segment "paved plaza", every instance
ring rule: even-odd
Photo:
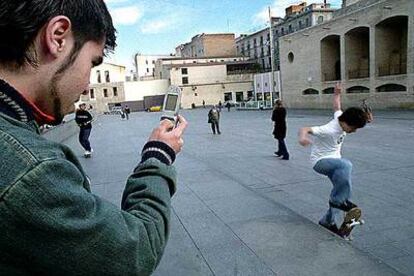
[[[347,242],[331,234],[317,224],[321,215],[326,211],[331,184],[328,179],[313,172],[309,159],[310,149],[301,147],[297,142],[297,132],[300,127],[318,125],[328,122],[333,113],[326,111],[288,110],[288,131],[287,144],[291,158],[288,162],[272,156],[277,144],[272,135],[271,111],[223,111],[221,117],[222,135],[213,135],[207,120],[208,108],[182,111],[189,123],[185,136],[185,145],[175,163],[178,173],[178,190],[172,200],[173,204],[171,235],[163,258],[154,275],[358,275],[414,275],[414,112],[392,111],[376,112],[373,124],[346,137],[343,147],[343,156],[353,161],[353,199],[362,209],[366,225],[354,230],[354,241]],[[101,116],[94,124],[91,140],[95,155],[90,159],[84,159],[75,135],[65,141],[77,154],[91,179],[93,192],[119,206],[126,179],[140,158],[139,153],[153,127],[158,123],[160,113],[132,113],[129,121],[121,121],[119,117],[111,115]]]

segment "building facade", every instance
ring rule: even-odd
[[[193,37],[190,42],[180,45],[176,47],[176,56],[182,58],[215,57],[236,56],[235,41],[235,36],[233,33],[207,34],[203,33]]]
[[[203,102],[207,105],[217,104],[220,100],[223,104],[226,101],[241,102],[253,97],[253,75],[255,71],[254,63],[245,58],[244,57],[234,57],[187,58],[189,59],[171,58],[158,60],[156,70],[161,78],[169,80],[170,84],[179,86],[182,90],[181,104],[182,108],[191,108],[193,104],[197,106],[202,106]]]
[[[279,38],[284,36],[322,23],[330,20],[332,17],[335,10],[331,8],[330,4],[325,3],[306,5],[306,1],[296,5],[292,5],[286,8],[286,14],[284,18],[276,17],[272,17],[272,26],[274,55],[274,70],[276,71],[280,69],[279,49]],[[238,55],[249,57],[261,66],[264,71],[271,71],[271,56],[270,33],[270,28],[266,28],[250,35],[242,35],[236,39],[236,49]]]
[[[143,55],[139,53],[135,55],[134,66],[135,64],[135,79],[131,80],[138,81],[151,80],[155,79],[155,63],[158,59],[162,58],[166,58],[170,56],[166,55]]]
[[[80,98],[81,101],[86,103],[92,107],[95,112],[102,113],[108,110],[108,103],[115,103],[124,101],[125,97],[124,85],[125,81],[125,66],[118,65],[109,63],[104,63],[96,67],[92,68],[90,78],[89,90],[83,95]]]
[[[369,104],[377,108],[414,108],[414,0],[368,0],[352,1],[346,0],[343,5],[342,9],[336,12],[333,19],[329,21],[284,37],[280,41],[280,48],[282,80],[282,93],[284,101],[291,107],[308,108],[329,108],[331,104],[333,89],[335,82],[340,81],[344,84],[344,92],[343,99],[344,105],[359,105],[363,99],[367,99]]]

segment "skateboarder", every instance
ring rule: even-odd
[[[338,82],[335,87],[333,100],[334,118],[328,123],[322,126],[306,127],[301,128],[299,132],[299,142],[303,147],[312,144],[311,159],[315,171],[328,177],[333,185],[329,201],[329,208],[326,214],[320,219],[319,224],[333,232],[339,234],[337,225],[335,220],[341,211],[347,212],[356,207],[354,203],[350,202],[352,185],[351,177],[352,167],[352,163],[348,160],[341,157],[341,147],[346,134],[356,132],[356,130],[365,126],[367,118],[365,113],[361,108],[355,107],[350,107],[343,112],[341,109],[341,86]],[[309,139],[311,134],[314,139]]]
[[[92,122],[93,118],[91,114],[86,110],[86,104],[84,103],[80,103],[79,105],[79,109],[76,111],[75,116],[75,120],[78,125],[80,129],[79,136],[79,141],[82,146],[85,150],[84,155],[86,158],[90,157],[93,151],[93,150],[90,145],[89,138],[92,128]]]

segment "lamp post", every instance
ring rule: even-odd
[[[270,94],[271,106],[273,106],[273,102],[274,84],[274,45],[273,38],[272,23],[271,10],[269,5],[268,9],[269,17],[269,21],[270,27],[269,25],[270,39],[270,51],[271,63],[270,86]]]

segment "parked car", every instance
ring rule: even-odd
[[[149,108],[149,112],[157,112],[161,111],[161,106],[153,106]]]

